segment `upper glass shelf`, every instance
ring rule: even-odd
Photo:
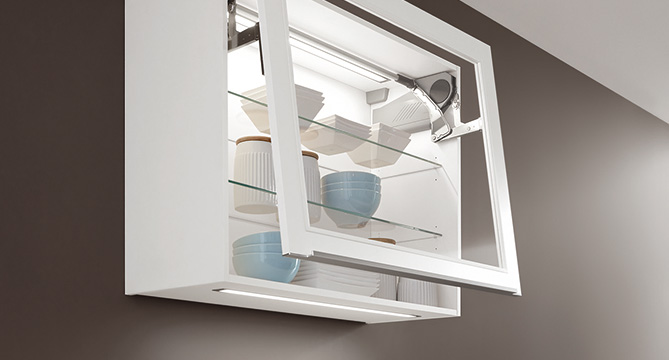
[[[410,173],[438,169],[442,167],[431,154],[428,146],[421,146],[422,142],[430,139],[422,139],[420,134],[412,134],[383,125],[368,126],[337,115],[330,115],[317,120],[304,116],[299,116],[301,137],[303,148],[320,154],[319,162],[322,167],[336,171],[349,170],[370,171],[370,169],[382,169],[387,174],[393,173],[392,168],[401,169],[401,173]],[[266,102],[261,101],[266,95],[244,95],[235,91],[228,91],[231,115],[229,120],[236,121],[238,126],[229,126],[230,140],[256,133],[269,134],[269,120]],[[298,85],[298,112],[315,112],[314,105],[315,101],[305,98],[311,95],[304,95]],[[244,93],[252,93],[254,89]]]

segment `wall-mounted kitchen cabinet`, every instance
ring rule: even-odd
[[[461,285],[520,295],[520,288],[490,50],[488,46],[403,1],[352,0],[345,10],[324,1],[300,0],[221,1],[126,0],[126,293],[367,322],[371,323],[459,316]],[[462,259],[461,136],[483,136],[494,225],[496,266]],[[403,30],[474,65],[478,98],[480,118],[462,123],[461,67],[359,17],[361,12],[375,16],[378,22]],[[270,275],[240,262],[247,254],[268,260],[277,255],[280,263]],[[380,295],[384,280],[401,288]],[[235,242],[255,237],[271,239],[264,244]]]

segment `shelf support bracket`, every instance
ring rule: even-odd
[[[236,0],[228,0],[228,53],[256,41],[260,41],[260,33],[259,24],[257,21],[254,26],[248,28],[240,32],[236,31],[236,23],[237,7]]]

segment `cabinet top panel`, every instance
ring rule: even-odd
[[[368,22],[361,18],[329,3],[321,1],[305,0],[287,0],[288,18],[291,30],[291,45],[299,48],[300,42],[305,41],[309,43],[312,38],[318,42],[352,55],[355,58],[393,74],[399,74],[411,78],[418,78],[444,71],[458,71],[457,66]],[[254,16],[257,11],[256,0],[240,0],[239,3],[242,16]],[[367,87],[364,81],[359,84],[352,84],[365,91],[378,87],[378,82],[370,82]],[[300,52],[293,53],[294,61],[299,62]],[[244,14],[244,9],[249,9],[250,13]],[[338,78],[338,74],[334,74],[330,77]],[[396,85],[389,82],[391,86]]]

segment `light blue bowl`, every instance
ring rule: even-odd
[[[321,182],[324,186],[331,183],[344,182],[357,181],[372,182],[380,185],[381,180],[379,177],[373,174],[365,172],[353,171],[343,171],[329,174],[322,177]]]
[[[239,246],[233,249],[233,255],[241,254],[246,253],[252,253],[259,252],[281,254],[282,250],[281,244],[253,244],[251,245],[247,245]]]
[[[342,189],[359,189],[379,191],[381,190],[381,185],[371,182],[354,181],[352,182],[344,182],[332,183],[322,186],[322,192],[331,190]]]
[[[369,220],[369,217],[373,216],[380,204],[381,196],[380,192],[371,190],[349,189],[339,189],[337,190],[324,191],[322,194],[322,200],[324,205],[329,206],[324,208],[325,212],[328,216],[338,227],[345,228],[360,228],[365,226]],[[347,213],[352,212],[362,215],[360,216]],[[327,207],[332,207],[343,211],[332,209]]]
[[[235,248],[242,246],[256,244],[280,244],[281,242],[280,231],[272,231],[266,232],[253,234],[242,237],[237,240],[231,245]]]
[[[233,267],[238,275],[273,281],[288,283],[291,282],[299,270],[300,260],[282,256],[281,254],[271,253],[245,253],[232,256]]]

